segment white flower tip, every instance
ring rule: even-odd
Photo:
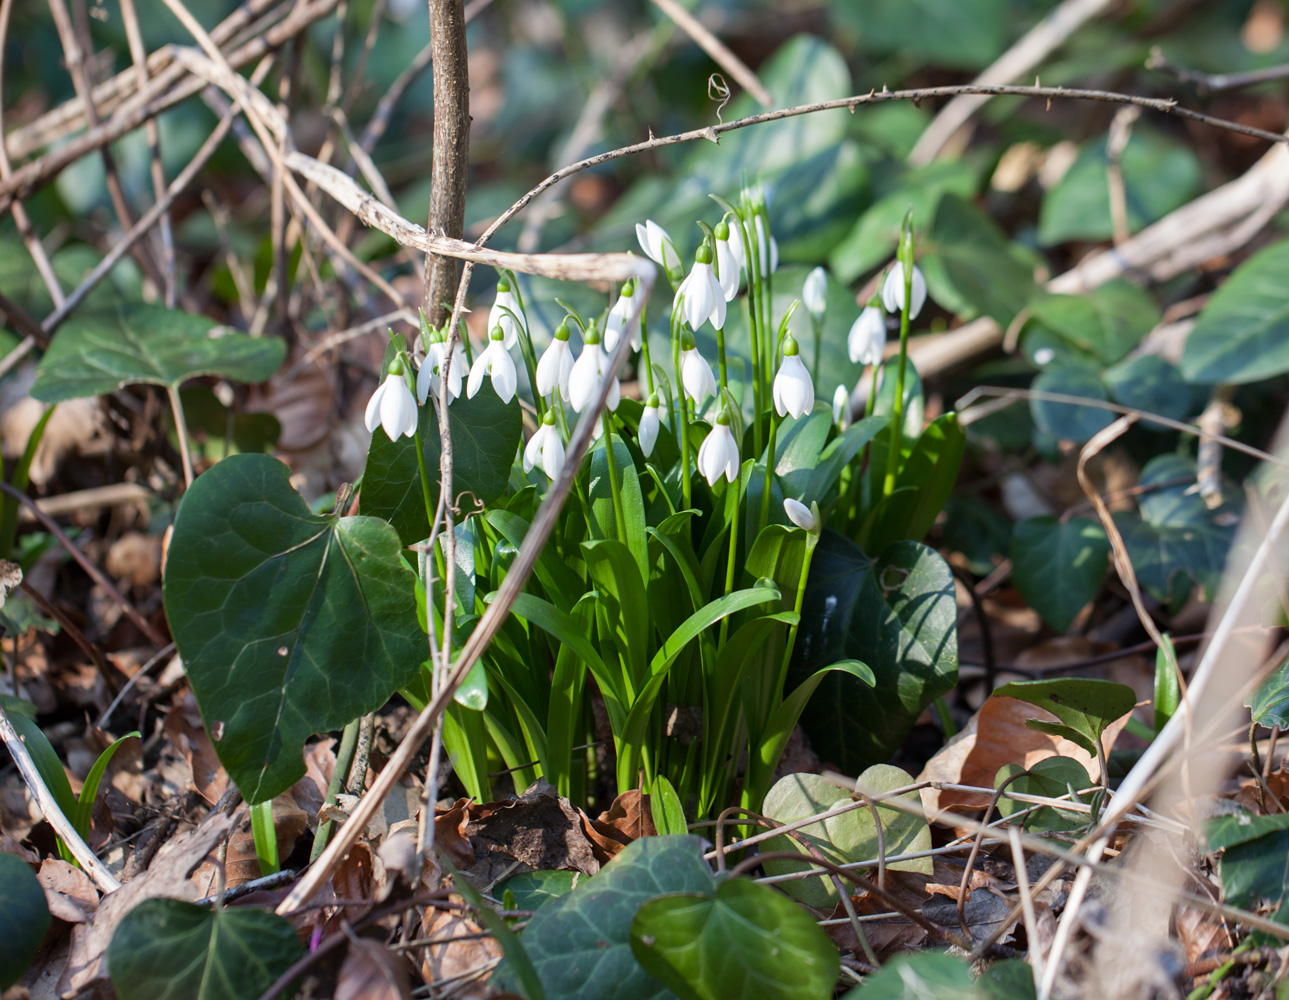
[[[818,526],[818,519],[811,508],[792,498],[788,498],[784,500],[784,512],[792,523],[808,532],[814,532]]]

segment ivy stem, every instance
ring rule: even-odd
[[[180,451],[181,461],[186,487],[190,487],[194,479],[185,414],[178,390],[174,385],[166,386],[175,422]]]

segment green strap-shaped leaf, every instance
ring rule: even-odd
[[[134,731],[117,739],[99,755],[83,782],[82,790],[77,800],[73,823],[77,831],[84,837],[89,833],[93,806],[103,774],[115,753],[126,739],[141,737],[140,732]]]
[[[107,949],[108,970],[120,1000],[240,1000],[260,995],[304,953],[291,923],[267,911],[243,906],[209,910],[177,899],[155,898],[144,901],[126,915],[117,928]]]
[[[643,968],[685,1000],[723,1000],[730,997],[755,997],[759,1000],[826,1000],[832,996],[839,969],[839,952],[811,915],[777,891],[741,877],[721,882],[714,893],[677,893],[660,896],[642,905],[631,926],[632,951]]]
[[[73,315],[58,331],[38,367],[32,395],[43,402],[54,403],[76,398],[107,394],[129,384],[148,383],[174,388],[197,375],[218,375],[250,384],[267,380],[281,364],[285,355],[285,343],[277,337],[254,337],[225,330],[207,318],[155,305],[133,303],[104,310]]]
[[[290,485],[288,468],[272,457],[250,454],[229,457],[194,482],[180,506],[167,562],[164,593],[171,629],[219,758],[249,803],[270,799],[303,776],[302,744],[315,732],[339,728],[355,716],[378,709],[395,690],[412,683],[425,656],[426,639],[417,622],[414,600],[414,575],[402,560],[399,539],[388,525],[374,518],[315,516]]]

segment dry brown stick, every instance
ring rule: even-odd
[[[163,280],[163,301],[167,308],[174,308],[177,295],[177,279],[174,243],[169,211],[161,213],[157,226],[160,243],[160,263]],[[148,81],[147,56],[133,0],[120,0],[123,23],[139,89],[146,87]],[[144,134],[150,150],[150,169],[154,198],[158,200],[164,197],[166,189],[165,173],[161,152],[159,130],[155,118],[144,123]]]
[[[749,94],[763,107],[768,108],[773,105],[773,98],[754,72],[719,39],[685,8],[674,0],[653,0],[654,4],[683,31]]]
[[[428,0],[431,35],[434,113],[430,203],[427,224],[427,231],[460,238],[463,234],[469,143],[469,82],[463,0]],[[455,258],[427,254],[422,307],[431,327],[438,327],[451,313],[448,303],[459,281],[461,266]]]
[[[8,749],[23,779],[45,818],[101,892],[107,894],[121,887],[121,883],[93,853],[58,805],[53,795],[45,785],[23,741],[12,725],[4,709],[0,705],[0,738]]]
[[[1006,84],[1025,77],[1081,27],[1111,6],[1112,0],[1064,0],[975,79],[975,84]],[[948,102],[923,132],[908,157],[910,165],[923,166],[935,159],[958,131],[990,98],[976,95],[961,95]]]
[[[32,498],[4,482],[0,482],[0,491],[14,498],[33,512],[36,518],[58,541],[63,547],[94,581],[101,586],[110,598],[140,630],[148,640],[158,647],[166,645],[167,641],[120,592],[107,576],[75,545],[55,522],[39,508]]]
[[[0,211],[7,209],[14,197],[27,197],[73,162],[102,145],[114,141],[164,111],[199,92],[206,84],[201,78],[184,78],[184,70],[180,67],[173,75],[179,82],[172,86],[160,84],[161,77],[155,78],[147,90],[121,106],[110,118],[59,148],[26,164],[0,183]],[[337,0],[316,0],[316,2],[298,7],[286,20],[270,29],[264,36],[249,41],[228,57],[230,66],[240,68],[281,46],[333,10]]]
[[[1242,73],[1210,74],[1183,68],[1172,63],[1165,58],[1160,47],[1154,46],[1145,64],[1147,69],[1157,69],[1170,73],[1182,82],[1194,84],[1198,93],[1203,94],[1248,87],[1289,77],[1289,64],[1274,66]]]
[[[31,122],[16,128],[4,137],[4,145],[9,156],[16,158],[24,157],[67,137],[71,132],[85,127],[84,110],[80,97],[75,96]],[[92,95],[101,112],[114,112],[123,100],[134,98],[138,95],[138,79],[133,69],[127,69],[94,86]],[[211,36],[223,45],[239,31],[247,27],[255,17],[278,0],[248,0],[211,31]],[[182,78],[184,72],[171,67],[173,46],[167,45],[149,55],[146,67],[150,76],[150,87],[157,87],[156,93],[160,93]],[[283,10],[295,6],[295,0],[284,0],[278,8]],[[163,78],[162,73],[167,71],[169,75]]]

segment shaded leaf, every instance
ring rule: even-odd
[[[1099,408],[1032,398],[1030,402],[1030,410],[1037,428],[1059,439],[1083,444],[1115,419],[1113,412]],[[1104,385],[1094,372],[1077,367],[1061,366],[1046,369],[1034,381],[1031,388],[1036,391],[1106,401],[1107,395]]]
[[[111,979],[121,1000],[237,1000],[262,993],[304,953],[291,923],[268,911],[239,906],[212,910],[174,899],[159,898],[144,901],[123,917],[106,952]]]
[[[726,997],[756,997],[768,1000],[825,1000],[831,996],[839,969],[838,951],[809,914],[775,890],[738,877],[721,882],[714,893],[677,893],[657,897],[641,906],[631,926],[632,951],[642,967],[681,997],[696,1000],[719,1000]]]
[[[898,955],[880,969],[865,978],[864,982],[844,995],[843,1000],[960,1000],[975,1000],[976,994],[970,968],[963,960],[947,953],[926,951],[910,955]]]
[[[512,894],[516,909],[537,910],[543,905],[565,895],[573,889],[580,880],[586,877],[575,871],[556,870],[521,873],[502,880],[495,887],[493,895],[500,900],[507,891]]]
[[[50,923],[50,916],[44,890],[26,862],[14,854],[0,852],[0,940],[4,940],[4,947],[0,949],[0,990],[7,989],[21,977],[40,946]]]
[[[1001,52],[1008,38],[1011,10],[1002,0],[871,0],[861,5],[840,4],[835,13],[841,23],[858,35],[860,44],[866,51],[907,53],[922,61],[969,69],[983,67]]]
[[[39,366],[31,395],[47,404],[109,393],[128,384],[145,383],[177,388],[181,382],[199,375],[220,375],[240,382],[257,383],[269,378],[285,358],[285,342],[275,337],[254,337],[228,331],[207,318],[160,306],[134,303],[106,311],[73,314],[55,335]]]
[[[1054,361],[1078,364],[1095,368],[1117,362],[1136,346],[1160,322],[1161,313],[1153,298],[1145,291],[1125,281],[1115,280],[1080,295],[1040,294],[1029,302],[1032,318],[1024,327],[1024,349],[1029,357],[1044,366]]]
[[[1246,704],[1251,708],[1253,721],[1265,727],[1277,725],[1284,729],[1289,729],[1289,660],[1286,660],[1264,681]]]
[[[1090,753],[1095,753],[1103,733],[1114,722],[1131,712],[1137,700],[1133,688],[1106,680],[1067,677],[1058,679],[1011,682],[995,689],[994,696],[1014,698],[1042,708],[1061,720],[1060,725],[1041,721],[1027,722],[1030,727],[1069,739],[1084,747]]]
[[[1070,789],[1078,792],[1089,787],[1093,784],[1086,770],[1078,761],[1065,757],[1055,756],[1039,761],[1027,770],[1016,764],[1008,764],[1000,768],[995,778],[995,787],[1001,787],[1005,781],[1019,775],[1007,785],[1007,792],[1055,798],[1067,795]],[[1046,806],[1033,810],[1033,804],[1014,800],[1005,795],[998,801],[998,812],[1006,818],[1028,809],[1021,821],[1025,830],[1057,832],[1079,829],[1088,825],[1090,815]]]
[[[1174,366],[1157,355],[1139,355],[1124,360],[1104,372],[1103,379],[1115,401],[1153,414],[1179,420],[1184,418],[1191,410],[1191,390]],[[1142,427],[1163,430],[1158,425],[1143,422]]]
[[[788,683],[793,688],[819,669],[841,660],[856,659],[870,667],[877,681],[872,687],[844,671],[825,675],[803,713],[801,723],[819,756],[851,774],[886,759],[904,740],[923,708],[956,683],[958,661],[954,583],[947,563],[931,549],[913,541],[895,542],[874,561],[841,535],[826,531],[813,559],[802,608],[802,618]]]
[[[290,485],[287,466],[265,455],[232,456],[199,478],[185,495],[176,520],[163,588],[171,629],[219,758],[249,802],[267,801],[305,774],[301,753],[305,740],[315,732],[339,728],[356,715],[375,710],[416,676],[426,646],[414,611],[414,576],[401,557],[399,541],[388,525],[374,518],[315,516]]]
[[[922,264],[932,298],[943,307],[960,314],[989,316],[1005,328],[1026,305],[1036,289],[1032,267],[1023,262],[997,223],[967,199],[950,192],[941,198],[934,217],[929,240],[929,251]]]
[[[1073,518],[1064,522],[1052,517],[1028,518],[1015,525],[1009,552],[1014,567],[1013,578],[1025,601],[1056,631],[1065,632],[1081,609],[1096,595],[1109,561],[1110,545],[1101,524],[1087,518]]]

